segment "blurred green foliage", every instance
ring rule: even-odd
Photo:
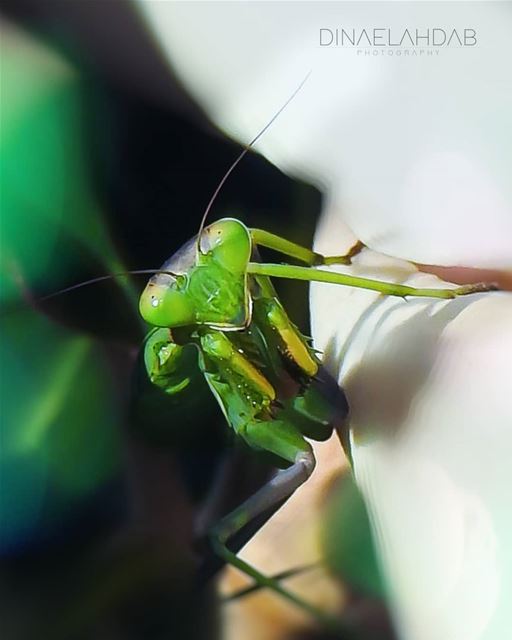
[[[91,339],[65,330],[28,308],[15,313],[6,314],[1,321],[0,355],[2,366],[0,389],[2,401],[2,445],[0,453],[2,488],[0,495],[0,518],[2,522],[2,547],[6,550],[23,544],[32,533],[40,537],[62,525],[62,516],[72,506],[76,506],[112,476],[118,468],[118,410],[108,362]]]
[[[0,219],[1,263],[0,280],[1,300],[6,301],[18,296],[21,285],[33,288],[42,284],[46,290],[59,285],[70,264],[76,263],[76,252],[90,252],[107,268],[119,268],[91,184],[83,128],[83,87],[78,74],[52,52],[14,33],[7,32],[2,51],[2,126],[0,142],[2,190],[0,204],[2,215]]]
[[[363,595],[384,598],[385,590],[375,551],[367,510],[362,497],[351,475],[345,475],[330,497],[326,511],[326,518],[322,524],[323,534],[323,543],[327,564],[332,571],[341,577],[351,589]]]
[[[0,519],[2,523],[2,549],[7,550],[27,544],[32,535],[40,538],[62,526],[62,518],[71,505],[78,506],[118,470],[118,400],[108,359],[90,337],[62,328],[26,302],[33,290],[57,287],[66,280],[69,265],[77,262],[77,256],[84,250],[95,254],[109,269],[117,263],[88,179],[81,124],[81,85],[74,71],[54,54],[13,30],[8,29],[2,42],[1,214],[0,285],[3,308],[1,320],[1,395],[2,423]]]

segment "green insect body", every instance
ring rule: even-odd
[[[356,287],[400,297],[415,296],[449,299],[468,294],[493,290],[495,286],[481,283],[441,289],[423,288],[359,277],[316,267],[348,263],[365,246],[358,241],[345,255],[327,257],[264,230],[248,228],[238,220],[228,218],[203,226],[218,193],[233,170],[304,85],[308,74],[291,96],[235,160],[220,182],[204,212],[199,234],[180,249],[157,271],[143,269],[130,272],[134,274],[153,273],[140,299],[140,314],[154,328],[145,340],[144,361],[149,381],[166,395],[166,402],[185,424],[190,413],[200,410],[202,394],[211,391],[231,428],[253,448],[274,454],[283,468],[265,485],[218,524],[210,533],[211,550],[224,561],[236,567],[253,579],[256,585],[272,589],[337,631],[343,630],[344,638],[354,638],[353,630],[285,589],[279,580],[264,575],[235,554],[251,536],[310,476],[315,466],[313,451],[307,439],[324,440],[336,430],[348,454],[346,423],[348,407],[344,392],[326,371],[309,342],[291,321],[279,300],[270,278],[283,278]],[[140,401],[135,414],[147,425],[148,413],[159,425],[160,409],[153,410],[153,401],[160,407],[161,393]],[[260,245],[297,261],[303,265],[261,263],[258,254]],[[120,275],[127,273],[99,277],[64,289],[43,299]]]
[[[154,337],[147,342],[145,354],[146,367],[151,380],[170,394],[177,394],[189,383],[187,378],[180,379],[177,366],[182,348],[193,343],[199,351],[199,365],[230,426],[253,448],[269,451],[289,463],[294,463],[301,452],[310,452],[310,446],[303,436],[321,440],[328,438],[334,428],[340,428],[347,413],[347,405],[343,393],[324,372],[317,378],[321,364],[314,351],[287,316],[268,277],[248,274],[247,265],[255,253],[250,232],[243,224],[235,220],[225,219],[208,226],[203,232],[200,251],[195,238],[161,267],[163,272],[173,272],[175,276],[160,272],[150,280],[141,298],[140,307],[144,319],[153,325],[168,328],[158,330],[158,343]]]
[[[143,318],[156,329],[147,340],[144,359],[150,380],[175,400],[188,390],[193,376],[184,363],[189,362],[190,348],[198,350],[197,364],[232,429],[252,448],[274,454],[284,468],[267,484],[220,522],[210,533],[211,548],[215,554],[251,577],[258,586],[270,588],[307,611],[327,625],[353,637],[352,630],[296,596],[275,579],[264,575],[235,554],[254,532],[253,524],[270,515],[309,477],[315,465],[313,451],[307,439],[324,440],[336,430],[348,453],[345,425],[349,407],[343,391],[323,367],[310,343],[290,320],[277,296],[269,277],[291,278],[364,288],[395,296],[422,296],[445,299],[496,288],[491,285],[479,284],[443,289],[427,289],[363,278],[316,268],[323,265],[346,264],[365,246],[358,242],[346,255],[326,257],[265,231],[248,228],[237,220],[226,218],[210,224],[169,259],[149,281],[140,299],[140,311]],[[266,247],[299,261],[306,266],[259,262],[257,246]]]

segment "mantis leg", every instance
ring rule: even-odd
[[[288,498],[308,479],[315,465],[313,453],[309,451],[301,451],[297,456],[296,462],[286,469],[279,471],[271,480],[240,506],[223,519],[214,528],[212,534],[212,540],[216,545],[220,544],[223,548],[227,546],[230,539],[253,520],[267,511],[279,506]]]
[[[280,582],[289,578],[304,574],[319,568],[319,563],[312,563],[292,568],[271,576],[271,579],[277,582]],[[248,587],[239,590],[233,593],[223,597],[223,602],[229,602],[243,598],[260,590],[262,586],[256,583]]]
[[[210,535],[210,540],[214,551],[227,563],[235,567],[253,579],[258,586],[268,588],[309,613],[324,624],[332,628],[340,629],[340,622],[299,597],[282,586],[277,579],[263,574],[250,564],[237,556],[235,552],[230,549],[230,542],[240,530],[266,512],[275,510],[295,492],[309,477],[315,464],[312,452],[300,452],[295,463],[287,469],[278,472],[276,476],[244,503],[223,519],[213,530]]]
[[[247,273],[266,276],[336,284],[372,290],[385,294],[406,298],[407,296],[426,297],[449,299],[474,293],[498,290],[495,284],[479,283],[464,285],[451,289],[417,288],[400,284],[381,281],[307,267],[290,265],[248,262]]]
[[[279,252],[285,255],[296,259],[310,266],[316,266],[334,264],[350,264],[353,257],[359,253],[365,246],[362,242],[358,241],[346,254],[335,256],[325,256],[288,240],[277,235],[261,229],[251,229],[250,231],[253,242],[257,245],[265,247]]]

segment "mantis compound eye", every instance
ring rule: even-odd
[[[195,311],[187,289],[181,289],[174,280],[168,279],[168,282],[158,281],[152,278],[147,285],[141,296],[139,304],[139,309],[142,316],[145,321],[154,326],[165,327],[175,327],[193,324],[195,320]]]
[[[233,273],[240,273],[245,271],[251,254],[251,241],[249,231],[245,225],[237,220],[229,218],[224,218],[208,226],[203,232],[202,246],[207,248],[210,256],[221,267]]]

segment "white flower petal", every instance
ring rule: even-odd
[[[311,79],[257,147],[284,170],[304,175],[324,188],[329,206],[316,240],[319,250],[337,254],[355,240],[347,227],[374,249],[422,263],[508,269],[512,267],[512,185],[509,174],[512,158],[512,76],[509,72],[509,33],[512,22],[509,6],[499,3],[317,3],[141,3],[141,7],[183,82],[221,127],[247,143],[313,67]],[[347,391],[352,413],[351,423],[355,472],[370,510],[399,628],[404,640],[501,640],[509,634],[509,603],[512,598],[512,517],[510,507],[512,432],[512,296],[503,293],[480,295],[453,301],[402,300],[332,285],[312,286],[312,317],[316,342]],[[476,28],[479,44],[473,48],[445,50],[433,57],[359,56],[353,50],[318,47],[319,28],[343,26],[431,27],[440,24]],[[447,286],[433,276],[418,273],[411,264],[365,251],[356,261],[350,272],[423,286]]]
[[[504,293],[479,294],[450,301],[386,298],[371,292],[315,283],[311,292],[313,328],[317,346],[325,351],[325,360],[346,390],[351,408],[351,437],[356,478],[369,508],[401,635],[408,640],[447,638],[454,640],[500,640],[508,628],[509,604],[512,597],[512,515],[510,507],[512,432],[512,294]],[[385,278],[417,286],[448,286],[429,274],[418,274],[412,265],[364,250],[350,270],[362,276],[374,277],[378,263]],[[323,227],[318,244],[327,250],[337,245],[336,237],[344,237],[342,226],[336,235],[334,223]]]
[[[370,6],[365,3],[138,3],[183,82],[217,122],[232,135],[248,142],[266,123],[311,68],[313,73],[305,87],[256,147],[283,169],[305,176],[324,187],[343,218],[356,235],[376,250],[423,263],[509,269],[512,265],[512,183],[508,175],[512,160],[512,76],[509,72],[509,32],[512,25],[512,12],[502,3],[377,3]],[[475,29],[478,41],[474,47],[438,49],[439,54],[397,55],[397,47],[363,49],[319,46],[320,29],[386,27],[399,34],[406,28],[431,29],[439,26]]]

